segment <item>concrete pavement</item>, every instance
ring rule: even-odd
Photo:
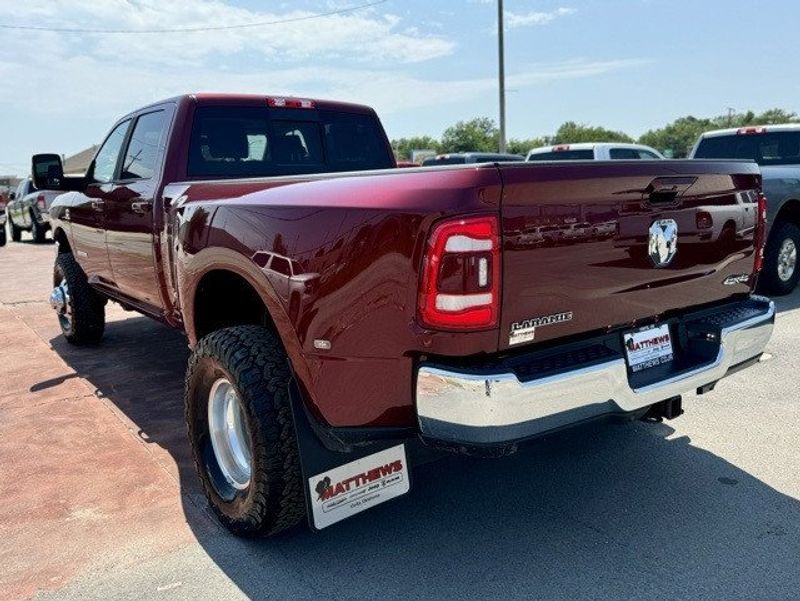
[[[279,599],[435,599],[628,598],[791,599],[800,591],[800,374],[800,293],[781,300],[777,328],[766,361],[721,383],[713,394],[685,399],[686,415],[664,424],[594,425],[548,437],[501,461],[451,457],[415,470],[411,494],[315,535],[302,529],[272,540],[243,541],[230,536],[209,517],[190,463],[182,416],[182,377],[188,352],[182,335],[110,304],[106,339],[98,348],[78,349],[65,344],[45,299],[50,287],[53,247],[11,243],[0,251],[0,583],[1,599],[106,599],[274,598]]]

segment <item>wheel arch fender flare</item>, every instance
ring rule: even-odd
[[[197,289],[204,276],[213,271],[228,271],[240,277],[248,283],[260,298],[282,342],[296,374],[304,384],[310,383],[310,373],[302,352],[302,347],[296,331],[279,298],[271,284],[256,264],[248,257],[231,249],[220,247],[207,247],[190,256],[185,256],[179,262],[176,270],[183,323],[190,344],[193,348],[198,340],[195,317]]]

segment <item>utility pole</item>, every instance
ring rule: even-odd
[[[503,0],[498,0],[498,53],[499,67],[498,71],[499,81],[499,152],[506,153],[506,121],[505,78],[504,51],[504,21]]]
[[[732,120],[736,109],[732,107],[728,107],[727,110],[727,124],[730,128],[732,124]]]

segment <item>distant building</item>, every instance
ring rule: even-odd
[[[98,145],[92,145],[92,146],[73,155],[66,157],[63,162],[64,173],[67,175],[83,175],[87,170],[98,148]]]

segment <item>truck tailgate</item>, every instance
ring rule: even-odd
[[[754,232],[761,175],[755,162],[693,161],[596,162],[500,165],[503,186],[502,206],[503,265],[500,349],[649,320],[678,309],[710,303],[750,292],[754,259]]]

